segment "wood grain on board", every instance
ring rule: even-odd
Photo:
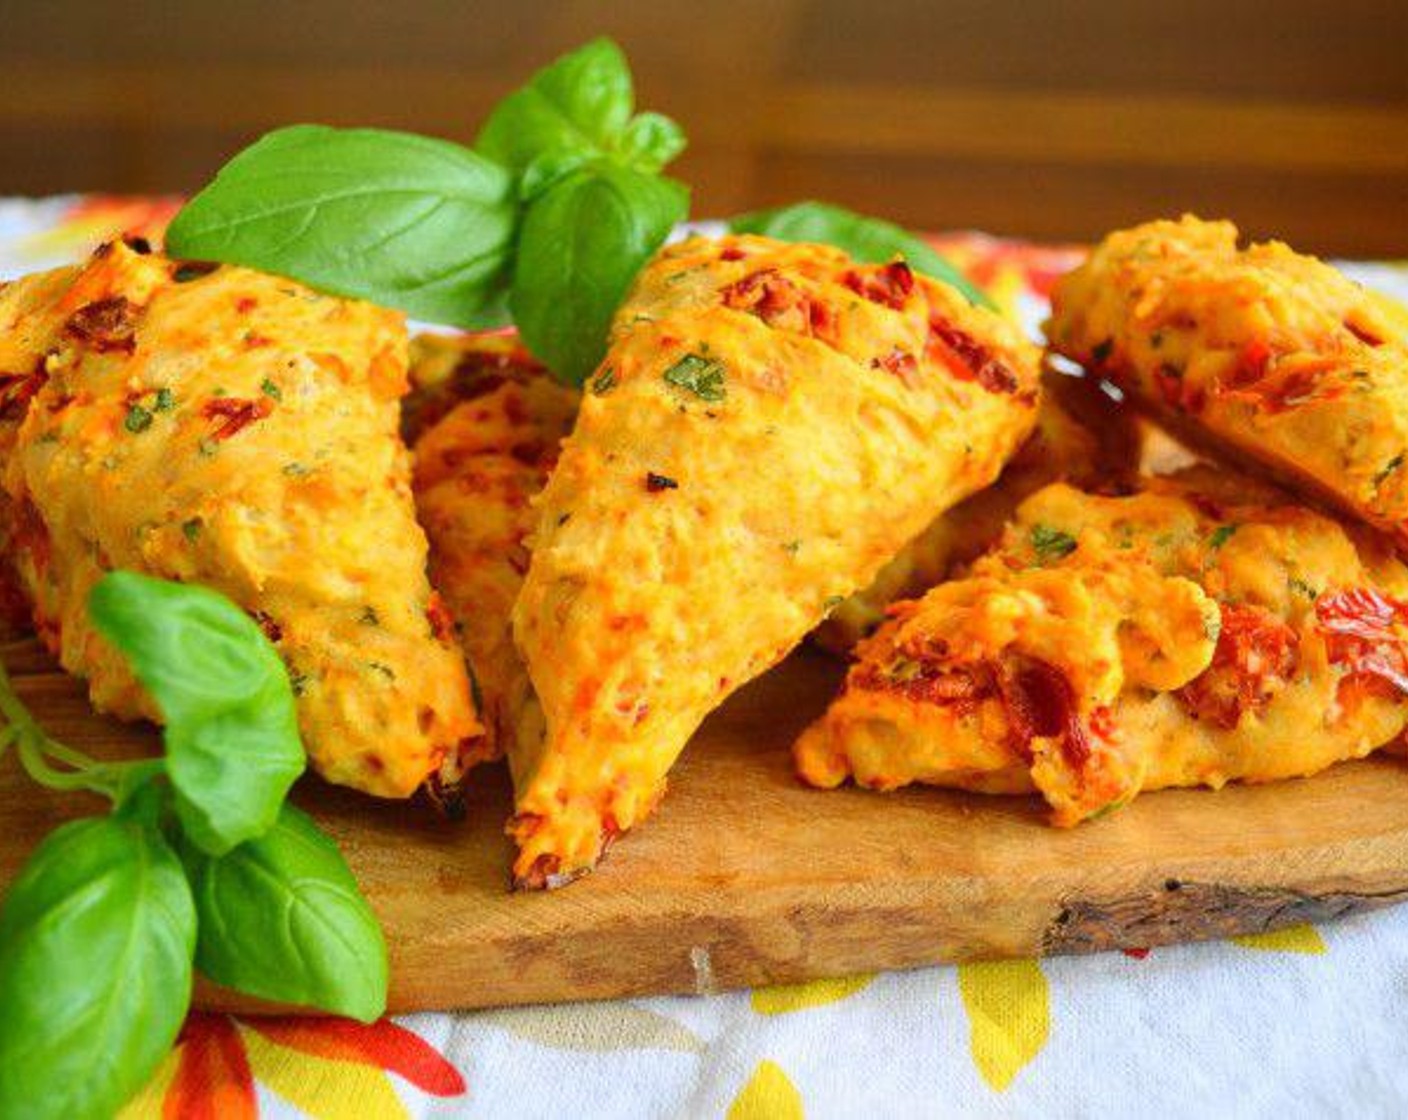
[[[672,775],[670,792],[654,818],[619,842],[596,873],[554,894],[508,892],[509,844],[501,829],[509,807],[508,781],[501,765],[476,772],[464,822],[443,821],[422,801],[382,803],[305,778],[296,797],[337,838],[386,929],[391,949],[393,1010],[444,1009],[724,989],[984,957],[1082,952],[1256,932],[1408,900],[1408,763],[1381,758],[1340,766],[1313,779],[1266,786],[1149,794],[1121,813],[1067,832],[1049,829],[1036,802],[920,789],[884,795],[849,789],[825,793],[804,789],[792,777],[788,748],[795,733],[822,708],[839,679],[839,666],[805,651],[743,691],[707,722]],[[26,642],[2,648],[21,695],[55,736],[100,755],[150,750],[155,734],[92,715],[81,690]],[[0,763],[0,886],[9,880],[41,837],[69,814],[101,806],[30,785],[12,759]],[[252,1009],[248,1000],[205,988],[197,1001],[208,1008]]]

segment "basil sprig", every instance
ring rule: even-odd
[[[675,122],[657,113],[634,114],[633,83],[627,60],[617,44],[607,38],[599,38],[555,61],[495,107],[476,139],[475,150],[520,175],[544,159],[580,165],[601,157],[613,157],[644,172],[658,172],[687,146],[684,134]]]
[[[838,247],[859,262],[885,263],[900,255],[916,270],[956,288],[972,303],[994,308],[992,300],[922,239],[892,223],[853,212],[838,206],[814,201],[806,201],[785,207],[748,213],[734,218],[728,223],[734,232],[762,235],[789,242],[817,242]]]
[[[292,277],[321,290],[359,297],[436,322],[471,328],[503,324],[511,311],[526,344],[563,381],[580,385],[605,352],[610,321],[633,277],[688,212],[688,192],[659,173],[686,145],[679,126],[657,113],[635,113],[632,77],[620,48],[600,38],[547,66],[494,109],[471,150],[453,143],[399,132],[300,125],[274,131],[237,155],[181,210],[168,229],[166,245],[172,256],[234,263]]]
[[[113,801],[113,813],[62,825],[34,851],[0,908],[0,1115],[77,1118],[109,1115],[146,1082],[174,1040],[189,1005],[193,972],[252,995],[372,1021],[385,1011],[387,947],[375,919],[334,843],[284,798],[304,764],[287,673],[262,632],[237,607],[210,590],[115,572],[95,586],[88,609],[95,626],[124,656],[164,713],[164,756],[128,762],[99,762],[49,737],[26,710],[0,668],[0,753],[12,746],[30,777],[51,789],[96,791]]]

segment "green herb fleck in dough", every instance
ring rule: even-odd
[[[665,382],[687,391],[704,401],[715,403],[723,401],[726,397],[725,378],[725,367],[722,362],[689,352],[663,374]]]
[[[1209,547],[1213,552],[1222,548],[1238,530],[1240,526],[1234,523],[1219,526],[1210,534],[1208,542]]]
[[[278,385],[274,383],[271,379],[265,378],[261,385],[261,391],[267,396],[276,401],[282,401],[282,392]]]
[[[153,420],[153,413],[141,405],[133,403],[130,407],[124,422],[125,429],[130,433],[137,434],[145,431],[151,427]]]
[[[183,534],[188,542],[195,543],[199,538],[203,529],[203,524],[200,518],[190,518],[182,523],[181,529]]]
[[[609,366],[604,369],[594,378],[589,387],[593,394],[599,396],[604,395],[616,385],[616,374],[614,368]]]
[[[1320,592],[1306,581],[1298,577],[1293,576],[1288,578],[1288,586],[1290,590],[1302,596],[1312,602],[1318,600]]]
[[[1039,559],[1045,561],[1062,559],[1077,549],[1077,542],[1074,537],[1060,529],[1045,525],[1037,525],[1032,528],[1030,535],[1031,544]]]

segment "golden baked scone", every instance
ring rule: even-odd
[[[852,776],[862,786],[888,790],[914,781],[986,792],[1039,791],[1051,806],[1053,823],[1066,826],[1126,803],[1141,790],[1285,778],[1313,773],[1339,760],[1360,757],[1400,736],[1408,714],[1408,572],[1386,539],[1297,505],[1275,492],[1196,467],[1179,478],[1151,480],[1145,493],[1100,498],[1057,483],[1025,501],[997,550],[975,563],[968,578],[938,586],[922,599],[894,605],[889,622],[862,646],[839,699],[795,744],[796,765],[806,782],[829,788]]]
[[[65,267],[27,277],[21,282],[0,283],[0,472],[12,454],[19,429],[32,399],[44,383],[43,342],[62,324],[56,301],[78,273],[78,267]],[[19,543],[37,533],[31,510],[13,501],[0,484],[0,620],[9,629],[20,630],[31,624],[30,607],[13,564]]]
[[[1408,543],[1408,331],[1385,299],[1372,295],[1331,267],[1275,241],[1239,249],[1234,225],[1185,217],[1179,221],[1157,221],[1109,235],[1081,266],[1058,282],[1046,331],[1054,350],[1109,378],[1189,442],[1270,473],[1296,489],[1305,489]]]
[[[4,489],[19,511],[10,550],[42,636],[70,671],[88,680],[94,706],[126,718],[160,716],[119,657],[88,624],[87,593],[105,570],[120,568],[212,586],[258,619],[285,659],[299,699],[300,728],[313,765],[328,780],[384,796],[407,797],[462,740],[480,733],[462,656],[425,574],[427,542],[413,515],[408,454],[398,438],[398,402],[406,387],[406,341],[402,318],[366,304],[322,296],[290,281],[239,268],[189,266],[117,242],[101,247],[83,267],[17,282],[0,293],[5,368],[32,372],[36,382],[4,469]]]
[[[420,434],[414,446],[414,485],[418,515],[429,539],[431,584],[443,595],[474,678],[486,734],[447,756],[436,781],[443,797],[449,797],[470,766],[508,751],[511,767],[518,757],[511,745],[530,695],[527,671],[513,644],[511,613],[529,563],[526,541],[537,516],[531,501],[541,492],[575,416],[579,394],[553,381],[512,336],[421,336],[412,340],[412,379],[423,395],[418,411]]]
[[[617,316],[607,357],[589,381],[576,425],[540,500],[530,568],[514,613],[515,633],[541,707],[542,734],[523,744],[513,834],[520,847],[514,875],[522,886],[556,885],[592,867],[608,841],[640,820],[660,798],[668,769],[703,718],[741,685],[778,661],[841,599],[868,583],[887,560],[945,508],[992,481],[1033,424],[1038,394],[1038,354],[1012,325],[902,264],[858,265],[834,249],[750,237],[693,238],[664,250],[646,266]]]
[[[883,623],[886,607],[897,600],[918,597],[995,544],[1012,513],[1024,498],[1053,481],[1064,480],[1084,489],[1111,489],[1130,483],[1136,474],[1141,443],[1134,418],[1087,379],[1044,370],[1042,376],[1043,393],[1035,427],[994,483],[945,512],[883,567],[872,583],[837,606],[815,633],[816,642],[832,652],[845,652]]]

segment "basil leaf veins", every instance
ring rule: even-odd
[[[401,132],[300,125],[274,130],[234,157],[176,216],[166,234],[166,251],[176,257],[233,263],[291,277],[326,292],[369,300],[435,322],[469,328],[503,325],[502,296],[511,262],[517,211],[514,177],[494,161],[451,142]]]
[[[0,925],[0,1115],[61,1120],[110,1116],[144,1084],[175,1040],[189,1004],[197,923],[190,892],[180,864],[153,821],[125,812],[120,815],[79,820],[57,829],[36,849],[6,895]]]

